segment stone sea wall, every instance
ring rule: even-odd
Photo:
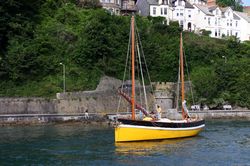
[[[116,91],[107,91],[103,92],[99,90],[98,92],[86,93],[81,94],[82,96],[78,98],[74,97],[75,98],[57,99],[32,98],[0,98],[0,114],[66,114],[79,113],[83,113],[87,110],[91,113],[104,113],[113,112],[116,110],[119,98],[119,97]],[[122,107],[125,107],[125,102],[121,102]]]
[[[100,82],[96,90],[90,91],[60,93],[57,93],[55,99],[35,98],[0,98],[0,118],[3,121],[21,121],[22,118],[25,121],[29,119],[32,121],[45,121],[57,119],[69,119],[79,118],[83,117],[86,110],[88,110],[88,113],[93,117],[92,120],[98,119],[109,113],[122,112],[128,111],[130,107],[126,101],[119,96],[117,89],[121,86],[122,82],[121,81],[113,78],[107,77],[103,77]],[[148,95],[147,99],[152,108],[154,101],[153,95],[148,91]],[[47,120],[41,120],[42,115]],[[66,118],[62,118],[63,115]],[[17,117],[18,114],[19,120]]]
[[[0,115],[3,114],[61,114],[84,113],[87,109],[89,113],[100,113],[104,114],[117,111],[122,112],[127,111],[130,107],[127,101],[120,97],[117,90],[122,84],[121,80],[109,77],[103,77],[95,90],[91,91],[68,92],[64,93],[57,93],[55,99],[37,98],[0,98]],[[162,108],[167,109],[172,108],[173,104],[173,95],[168,92],[161,91],[157,91],[156,94],[152,94],[152,91],[150,87],[146,87],[147,95],[147,99],[150,109],[154,109],[155,103],[161,104]],[[145,101],[144,97],[137,94],[135,99]],[[139,89],[137,85],[135,88],[142,92],[144,89]]]
[[[121,85],[121,81],[108,77],[103,77],[101,81],[96,90],[92,91],[72,92],[62,93],[58,93],[55,99],[35,98],[0,98],[0,115],[3,114],[65,114],[80,113],[84,113],[87,109],[91,113],[102,113],[111,112],[117,109],[117,106],[119,98],[117,91],[117,88]],[[125,102],[121,102],[121,106],[124,107]]]
[[[127,102],[118,95],[117,89],[121,86],[122,82],[116,79],[108,77],[103,77],[95,91],[72,92],[64,93],[58,93],[55,99],[37,98],[0,98],[0,123],[7,122],[13,123],[20,122],[38,122],[63,121],[94,120],[100,120],[107,114],[113,114],[117,112],[129,112],[130,107]],[[170,93],[172,84],[160,84],[155,88],[156,94],[153,95],[149,87],[147,90],[147,99],[149,104],[150,110],[154,109],[156,103],[161,105],[164,110],[168,110],[174,106],[173,95]],[[214,111],[211,110],[207,111],[192,112],[206,119],[221,118],[246,118],[250,119],[250,112],[241,110],[231,111]],[[173,111],[167,111],[166,116],[172,118],[178,115]],[[171,87],[168,91],[160,91],[163,86]],[[91,119],[85,119],[85,112],[87,109]],[[145,99],[137,94],[136,99],[140,98]]]
[[[196,111],[190,112],[191,114],[191,116],[195,117],[196,113],[199,117],[206,119],[246,119],[250,120],[250,110],[209,110],[205,111]]]

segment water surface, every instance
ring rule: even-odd
[[[206,122],[206,126],[205,130],[195,137],[188,138],[146,142],[122,143],[114,143],[114,133],[113,128],[106,126],[94,126],[83,124],[59,124],[55,125],[2,127],[0,129],[0,165],[125,165],[141,165],[145,166],[158,165],[183,165],[187,166],[200,165],[235,165],[239,166],[244,165],[250,165],[250,121],[214,120]]]

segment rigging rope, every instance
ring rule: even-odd
[[[192,99],[193,104],[195,104],[194,99],[192,87],[191,80],[190,82],[191,79],[190,78],[189,71],[186,58],[184,46],[183,47],[183,51],[184,49],[183,53],[185,61],[185,63],[187,70],[188,79],[190,87],[190,88]]]
[[[148,67],[146,61],[145,55],[143,49],[143,48],[140,37],[137,27],[136,23],[135,25],[136,29],[136,33],[138,37],[139,45],[141,49],[142,56],[144,61],[147,74],[150,84],[151,91],[153,91],[153,88],[151,83],[151,81],[152,83],[151,78],[149,74]]]
[[[146,109],[144,108],[140,105],[136,103],[136,108],[140,110],[147,116],[149,116],[148,112],[147,112],[149,105],[148,107],[148,103],[146,93],[145,82],[142,67],[142,62],[141,55],[142,55],[145,65],[148,78],[150,82],[150,87],[152,92],[153,90],[153,86],[152,88],[151,80],[147,66],[146,59],[143,50],[142,45],[139,34],[138,29],[136,25],[136,23],[134,23],[135,29],[135,34],[137,38],[136,44],[137,50],[137,52],[135,51],[137,54],[139,63],[139,67],[137,63],[138,72],[140,70],[138,73],[138,75],[142,74],[141,75],[143,87],[145,104],[146,105]],[[126,64],[125,70],[123,78],[122,86],[118,91],[118,92],[120,95],[117,111],[117,115],[120,108],[121,102],[121,98],[122,95],[127,101],[131,102],[131,100],[129,96],[123,91],[124,89],[125,78],[126,78],[127,67],[130,61],[129,59],[130,59],[129,53],[131,53],[130,48],[131,50],[131,34],[132,28],[130,25],[130,33],[128,47],[127,53]],[[140,94],[140,99],[141,97],[141,92]],[[130,71],[130,68],[127,69]],[[141,90],[141,88],[138,89]],[[142,99],[141,100],[142,102]]]
[[[180,95],[179,97],[180,93],[179,94],[180,90],[180,56],[179,59],[179,63],[178,67],[179,65],[178,72],[178,76],[177,85],[177,89],[176,94],[177,92],[176,97],[176,109],[178,112],[179,106],[179,99]]]
[[[126,60],[125,69],[123,77],[122,85],[123,85],[125,81],[126,73],[129,60],[130,48],[131,39],[131,35],[129,35],[129,40],[127,50],[127,55]],[[120,108],[121,102],[121,97],[120,95],[118,104],[116,113],[117,115]],[[128,34],[131,34],[131,25],[130,28],[130,33]],[[123,86],[122,86],[122,90],[123,90]]]
[[[146,110],[149,110],[148,106],[147,97],[145,85],[143,72],[142,69],[141,58],[139,48],[138,43],[137,41],[137,45],[138,57],[140,68],[142,80],[143,87],[144,97],[146,108]]]
[[[139,86],[138,84],[137,89],[139,89],[139,96],[140,100],[140,104],[141,106],[143,102],[142,101],[142,95],[141,94],[143,93],[141,93],[140,78],[140,72],[137,72],[137,77],[139,80]],[[138,60],[139,62],[138,58],[137,60],[138,55],[139,57],[138,52],[135,51],[136,59],[135,57],[136,64],[137,70],[135,71],[140,71],[139,66]],[[137,40],[136,42],[135,49],[137,50],[138,49]]]

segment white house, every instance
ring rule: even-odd
[[[148,16],[149,15],[154,17],[161,16],[166,18],[167,24],[170,21],[178,21],[180,25],[185,30],[193,31],[198,33],[203,29],[211,31],[211,37],[222,38],[228,36],[234,36],[238,37],[241,41],[250,40],[250,19],[246,13],[234,11],[229,7],[222,8],[217,6],[214,0],[209,0],[206,2],[203,0],[142,0],[137,0],[137,6],[139,13],[144,16]]]
[[[250,17],[246,14],[248,13],[239,12],[235,11],[234,14],[239,17],[239,21],[237,22],[235,22],[235,26],[239,26],[241,30],[239,33],[239,36],[240,40],[244,41],[245,40],[250,40]]]

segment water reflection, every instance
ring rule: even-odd
[[[193,138],[183,138],[181,139],[170,139],[166,140],[148,141],[133,142],[119,143],[115,143],[115,147],[116,147],[115,151],[117,154],[128,155],[132,155],[130,154],[137,155],[141,155],[145,156],[149,155],[155,155],[158,153],[171,153],[176,151],[181,148],[186,148],[182,146],[190,146],[190,144],[188,142]]]

